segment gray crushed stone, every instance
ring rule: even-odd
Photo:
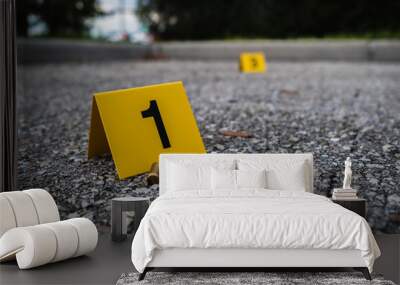
[[[236,62],[160,61],[131,62],[77,63],[24,66],[19,68],[19,138],[18,189],[41,187],[47,189],[54,197],[59,207],[62,218],[82,216],[90,218],[100,225],[108,225],[110,220],[110,198],[128,195],[155,197],[159,194],[157,184],[147,188],[142,175],[121,181],[117,177],[111,156],[87,160],[87,148],[92,92],[140,86],[156,83],[179,80],[183,81],[208,152],[245,153],[260,153],[313,152],[315,161],[315,191],[328,196],[334,187],[340,187],[343,177],[343,162],[348,155],[353,159],[353,185],[368,202],[368,221],[375,230],[390,233],[400,233],[400,65],[391,64],[314,62],[310,63],[271,63],[267,74],[239,74]],[[227,137],[220,134],[221,130],[245,131],[253,134],[252,138]]]

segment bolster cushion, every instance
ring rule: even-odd
[[[55,222],[60,220],[59,213],[55,202],[51,195],[46,191],[42,189],[29,189],[31,190],[6,192],[0,193],[0,237],[9,230],[16,227],[23,227],[46,223]]]
[[[10,260],[16,257],[17,262],[20,269],[27,269],[54,262],[86,254],[95,249],[98,239],[98,233],[94,224],[89,220],[85,218],[75,218],[68,220],[32,226],[13,228],[6,232],[0,239],[0,261]]]
[[[9,201],[9,200],[4,197],[4,196],[0,195],[0,237],[6,232],[11,229],[16,227],[16,220],[14,216],[13,210]]]

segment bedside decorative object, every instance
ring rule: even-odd
[[[365,218],[366,216],[366,209],[367,205],[366,204],[366,200],[361,198],[356,198],[354,199],[332,199],[333,202],[338,204],[345,208],[354,212]]]
[[[127,230],[126,211],[134,211],[134,233],[139,226],[141,220],[145,214],[150,204],[150,198],[134,197],[122,197],[112,199],[111,204],[112,211],[111,216],[111,233],[113,241],[122,241],[126,239],[127,234]]]
[[[336,188],[333,190],[332,199],[335,200],[351,200],[358,199],[357,194],[357,190],[355,189],[348,189]]]
[[[343,188],[335,188],[332,194],[332,199],[335,200],[356,200],[358,199],[357,194],[357,190],[351,188],[352,172],[351,167],[352,163],[350,157],[347,157],[346,161],[345,162],[345,167],[343,184]]]
[[[352,172],[351,167],[351,160],[348,156],[345,162],[344,180],[343,183],[343,189],[351,189]]]

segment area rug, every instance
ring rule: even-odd
[[[366,280],[361,273],[357,272],[148,272],[144,280],[138,282],[138,273],[132,273],[122,274],[116,284],[117,285],[155,284],[159,285],[168,284],[174,285],[197,284],[229,285],[256,284],[262,284],[273,285],[277,284],[282,285],[312,284],[343,285],[357,284],[396,285],[392,281],[384,280],[382,276],[378,275],[373,275],[373,281]]]

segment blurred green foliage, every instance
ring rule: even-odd
[[[17,8],[17,34],[20,36],[27,36],[29,27],[32,27],[40,23],[45,23],[45,30],[44,35],[52,37],[80,37],[84,36],[88,29],[87,23],[86,19],[100,14],[100,10],[97,6],[96,0],[16,0]]]
[[[148,26],[151,33],[158,39],[170,40],[175,39],[183,40],[198,39],[241,38],[282,38],[327,37],[339,35],[378,37],[385,35],[389,37],[398,37],[400,30],[400,0],[269,0],[209,0],[195,1],[173,0],[138,0],[138,13],[140,17]]]

